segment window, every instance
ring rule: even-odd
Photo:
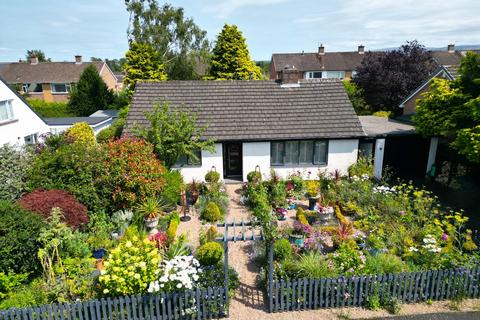
[[[196,150],[195,152],[196,158],[184,155],[179,158],[176,163],[175,166],[179,167],[190,166],[201,166],[201,150]]]
[[[52,93],[69,93],[71,90],[71,85],[67,83],[52,83],[51,86]]]
[[[26,83],[22,86],[24,94],[25,93],[34,93],[43,92],[43,89],[41,84],[37,83]]]
[[[322,78],[322,72],[320,71],[312,71],[310,72],[306,72],[305,74],[305,78],[307,79],[311,79]]]
[[[10,99],[5,101],[0,101],[0,121],[10,120],[13,119],[13,112]]]
[[[33,134],[31,135],[25,136],[24,139],[25,144],[29,145],[34,144],[38,141],[38,137],[37,134]]]
[[[325,78],[330,78],[343,79],[345,76],[345,72],[343,71],[327,71],[326,74]]]
[[[296,165],[323,165],[327,164],[328,150],[328,141],[324,140],[318,140],[314,141],[310,140],[303,140],[299,141],[277,141],[271,142],[271,166],[281,166],[285,165],[289,166]]]

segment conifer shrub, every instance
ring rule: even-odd
[[[201,246],[198,250],[196,255],[198,260],[202,265],[209,266],[218,264],[222,259],[223,257],[223,249],[221,245],[217,242],[208,242]]]
[[[223,217],[219,207],[218,206],[215,202],[209,202],[202,212],[201,213],[201,219],[205,220],[209,222],[213,222],[221,220]]]

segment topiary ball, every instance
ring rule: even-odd
[[[221,211],[217,204],[214,202],[209,202],[202,212],[201,213],[201,219],[205,220],[209,222],[213,222],[221,220],[223,216],[222,215]]]
[[[214,171],[209,171],[205,176],[205,181],[209,183],[214,183],[218,182],[220,178],[220,174],[218,172]]]
[[[201,265],[207,266],[216,265],[222,260],[224,251],[222,247],[219,243],[215,242],[207,242],[198,249],[196,254],[197,258]]]

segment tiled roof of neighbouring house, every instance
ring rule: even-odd
[[[195,113],[200,126],[208,125],[204,138],[212,138],[219,141],[238,140],[258,140],[333,138],[344,138],[364,136],[361,125],[344,90],[342,82],[338,80],[323,79],[314,81],[302,82],[296,86],[282,86],[274,81],[181,81],[147,82],[137,84],[127,120],[126,133],[130,132],[133,125],[149,126],[145,116],[145,111],[151,111],[154,104],[168,101],[172,107],[191,113]]]
[[[93,63],[99,73],[104,63],[105,62],[97,61],[94,62],[84,62],[76,64],[75,62],[41,62],[37,64],[32,64],[25,62],[10,63],[3,66],[0,70],[0,76],[8,83],[77,83],[81,74],[86,67]]]
[[[448,66],[458,66],[460,63],[463,56],[459,51],[452,52],[444,51],[431,51],[431,54],[434,59],[439,65]]]
[[[286,66],[292,67],[300,71],[320,71],[324,70],[331,71],[336,71],[355,70],[362,62],[364,54],[360,54],[356,51],[354,52],[327,52],[323,55],[319,55],[318,53],[296,53],[274,54],[272,56],[272,60],[276,72],[281,71]]]

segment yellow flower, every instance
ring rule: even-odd
[[[105,294],[109,293],[109,290],[108,289],[104,289],[103,292]]]
[[[125,247],[129,248],[132,247],[132,242],[131,241],[127,241],[125,244]]]

